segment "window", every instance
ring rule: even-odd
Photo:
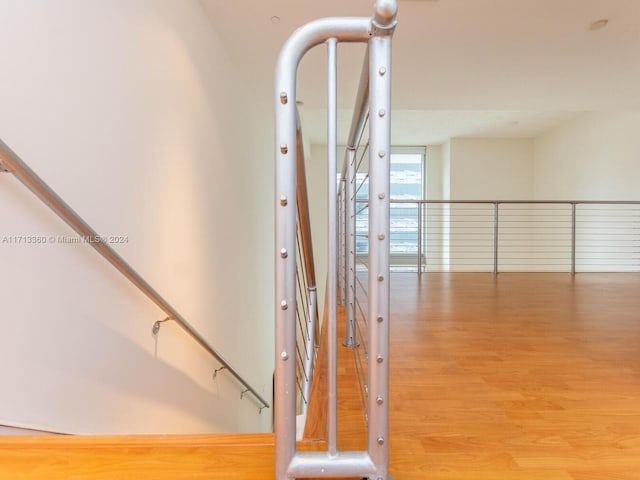
[[[425,155],[425,148],[394,148],[392,151],[390,167],[390,200],[421,200],[425,198],[425,177],[424,173]],[[412,260],[418,252],[418,233],[417,204],[392,203],[390,219],[390,253],[397,258],[392,263],[404,263],[400,257],[404,255],[411,255]]]
[[[425,198],[425,147],[394,147],[392,151],[390,162],[390,200],[420,200]],[[391,203],[390,228],[390,250],[393,266],[411,265],[415,267],[415,257],[418,247],[418,229],[417,212],[418,208],[416,204]],[[357,172],[356,177],[356,197],[359,202],[356,206],[356,254],[366,254],[368,250],[368,210],[366,204],[368,197],[368,172]]]

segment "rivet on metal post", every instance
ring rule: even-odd
[[[281,144],[280,146],[280,150],[282,154],[287,154],[288,152],[288,146],[285,144]]]
[[[280,257],[284,259],[288,257],[288,253],[286,248],[282,248],[280,251]]]
[[[386,196],[384,192],[382,192],[378,194],[378,198],[381,200],[383,200],[385,197]]]
[[[218,372],[219,372],[227,368],[225,365],[214,370],[214,372],[212,376],[213,380],[216,380]]]
[[[280,198],[280,205],[282,206],[286,206],[288,204],[288,200],[286,195],[281,195]]]
[[[377,363],[382,363],[383,361],[384,360],[382,355],[378,355],[376,358]]]
[[[157,321],[153,324],[152,331],[153,336],[157,336],[160,330],[161,324],[168,321],[173,320],[173,318],[171,317],[166,317],[165,319]]]
[[[282,359],[283,360],[287,361],[289,357],[287,352],[286,351],[282,351],[280,355]]]
[[[288,97],[286,92],[281,92],[280,95],[280,100],[283,105],[288,103]]]
[[[380,283],[381,282],[384,280],[384,276],[382,275],[378,275],[377,279]]]
[[[376,397],[376,402],[378,405],[382,405],[384,402],[383,397],[379,395],[379,396]]]
[[[380,445],[383,445],[385,441],[383,436],[379,436],[377,439],[377,443]]]
[[[378,234],[378,238],[379,240],[383,240],[385,239],[385,235],[384,234],[380,234],[379,236]]]
[[[378,316],[377,318],[377,322],[380,323],[384,322],[383,321],[383,317],[382,316]]]
[[[386,113],[384,109],[380,109],[378,113],[378,114],[380,117],[384,117]]]
[[[288,304],[286,300],[282,300],[280,303],[282,311],[283,310],[287,310],[288,308]]]
[[[381,158],[384,158],[386,154],[386,152],[381,150],[381,151],[378,152],[378,156]]]
[[[243,390],[240,395],[240,399],[242,400],[245,393],[249,392],[249,391],[248,387],[247,389]]]
[[[384,67],[380,67],[379,71],[379,75],[382,76],[384,76],[386,73],[386,68]]]

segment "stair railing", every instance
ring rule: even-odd
[[[0,170],[12,174],[59,217],[67,223],[81,238],[91,240],[85,242],[93,248],[167,315],[166,319],[154,323],[153,332],[157,333],[162,322],[170,320],[174,321],[221,365],[214,374],[221,370],[226,370],[239,382],[243,389],[241,395],[241,399],[246,392],[252,394],[259,404],[260,411],[264,408],[268,408],[269,404],[207,340],[126,261],[41,178],[14,152],[0,139]]]
[[[389,309],[389,177],[390,131],[391,40],[396,23],[397,4],[395,0],[377,0],[373,17],[339,17],[316,20],[298,29],[283,46],[277,63],[275,84],[276,152],[276,313],[275,429],[276,480],[321,477],[364,477],[377,480],[386,480],[388,475]],[[328,337],[327,452],[303,452],[296,449],[296,384],[298,376],[294,356],[296,351],[297,261],[295,257],[298,208],[298,154],[296,145],[296,75],[299,62],[309,49],[323,43],[328,47],[328,230],[327,333]],[[368,362],[368,447],[366,451],[339,451],[337,447],[337,313],[338,291],[339,262],[338,241],[337,140],[337,46],[339,42],[359,42],[368,44],[348,143],[347,158],[352,155],[355,142],[363,129],[367,109],[371,111],[369,123],[369,141],[370,169],[369,173],[368,316],[368,345],[376,361]]]

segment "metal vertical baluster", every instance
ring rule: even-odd
[[[575,276],[576,270],[576,203],[571,204],[572,209],[571,226],[571,274]]]
[[[423,208],[423,203],[419,202],[417,203],[418,225],[418,235],[417,242],[418,252],[417,256],[418,274],[420,276],[422,272],[422,267],[423,257],[422,253],[423,233],[422,231],[423,227],[423,220],[422,216]]]
[[[337,165],[337,40],[332,38],[327,41],[328,51],[328,121],[327,125],[328,139],[328,248],[328,317],[328,407],[328,450],[330,455],[335,455],[337,451],[337,314],[337,291],[336,287],[337,273],[337,235],[336,231],[337,223],[336,185]]]
[[[346,267],[347,261],[346,250],[347,246],[346,233],[346,214],[347,210],[346,203],[346,195],[347,191],[346,186],[346,180],[344,177],[340,179],[340,195],[338,196],[340,213],[339,218],[339,253],[341,261],[339,265],[342,269],[339,273],[339,283],[341,303],[344,306],[346,302],[346,283],[347,273]]]
[[[495,201],[494,206],[494,244],[493,248],[494,252],[494,260],[493,273],[494,275],[498,273],[498,238],[499,216],[499,203]]]

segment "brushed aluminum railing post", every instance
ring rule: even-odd
[[[498,272],[498,243],[499,237],[498,239],[499,221],[499,203],[495,201],[494,206],[494,227],[493,238],[494,242],[493,249],[493,262],[494,260],[493,269],[493,273],[495,276]]]
[[[328,348],[328,389],[327,408],[328,436],[327,440],[329,455],[335,455],[337,451],[337,304],[337,234],[336,230],[337,224],[336,180],[337,172],[337,42],[335,38],[327,40],[328,54],[327,58],[328,74],[328,113],[327,117],[328,149],[327,167],[328,175],[328,259],[327,304],[328,312],[327,316]]]
[[[389,202],[390,186],[390,119],[391,97],[391,37],[388,30],[375,28],[380,24],[393,28],[395,11],[388,17],[378,15],[374,19],[374,32],[369,44],[370,113],[369,160],[369,271],[368,275],[369,293],[368,316],[369,354],[368,377],[369,381],[368,400],[368,450],[376,470],[376,478],[386,479],[388,474],[389,442],[389,327],[390,319],[389,260],[390,206]]]
[[[575,276],[576,270],[576,203],[572,203],[571,206],[572,210],[571,217],[571,274]]]
[[[281,89],[276,98],[276,134],[277,142],[275,155],[276,167],[276,193],[277,197],[275,243],[278,254],[276,261],[276,342],[274,406],[276,446],[275,470],[277,480],[286,480],[289,463],[295,454],[296,442],[296,301],[296,216],[297,200],[296,195],[297,153],[294,147],[296,140],[295,82],[287,82],[285,77],[281,84],[276,83]]]
[[[347,276],[346,287],[347,298],[346,301],[346,333],[343,345],[349,347],[357,346],[355,334],[355,295],[356,281],[355,282],[356,271],[356,180],[355,176],[356,150],[349,146],[348,153],[346,179],[346,196],[347,201],[346,224],[346,230],[347,250],[346,255],[347,265],[346,272]]]
[[[418,227],[418,233],[417,242],[418,252],[417,256],[418,276],[420,276],[422,272],[422,268],[423,256],[422,252],[423,234],[422,230],[423,228],[423,205],[422,201],[417,203]]]
[[[346,195],[346,188],[345,177],[341,177],[339,185],[338,202],[339,213],[338,220],[339,241],[338,248],[338,253],[340,261],[338,263],[338,286],[340,294],[340,304],[344,305],[346,301],[346,234],[346,205],[345,201]]]

